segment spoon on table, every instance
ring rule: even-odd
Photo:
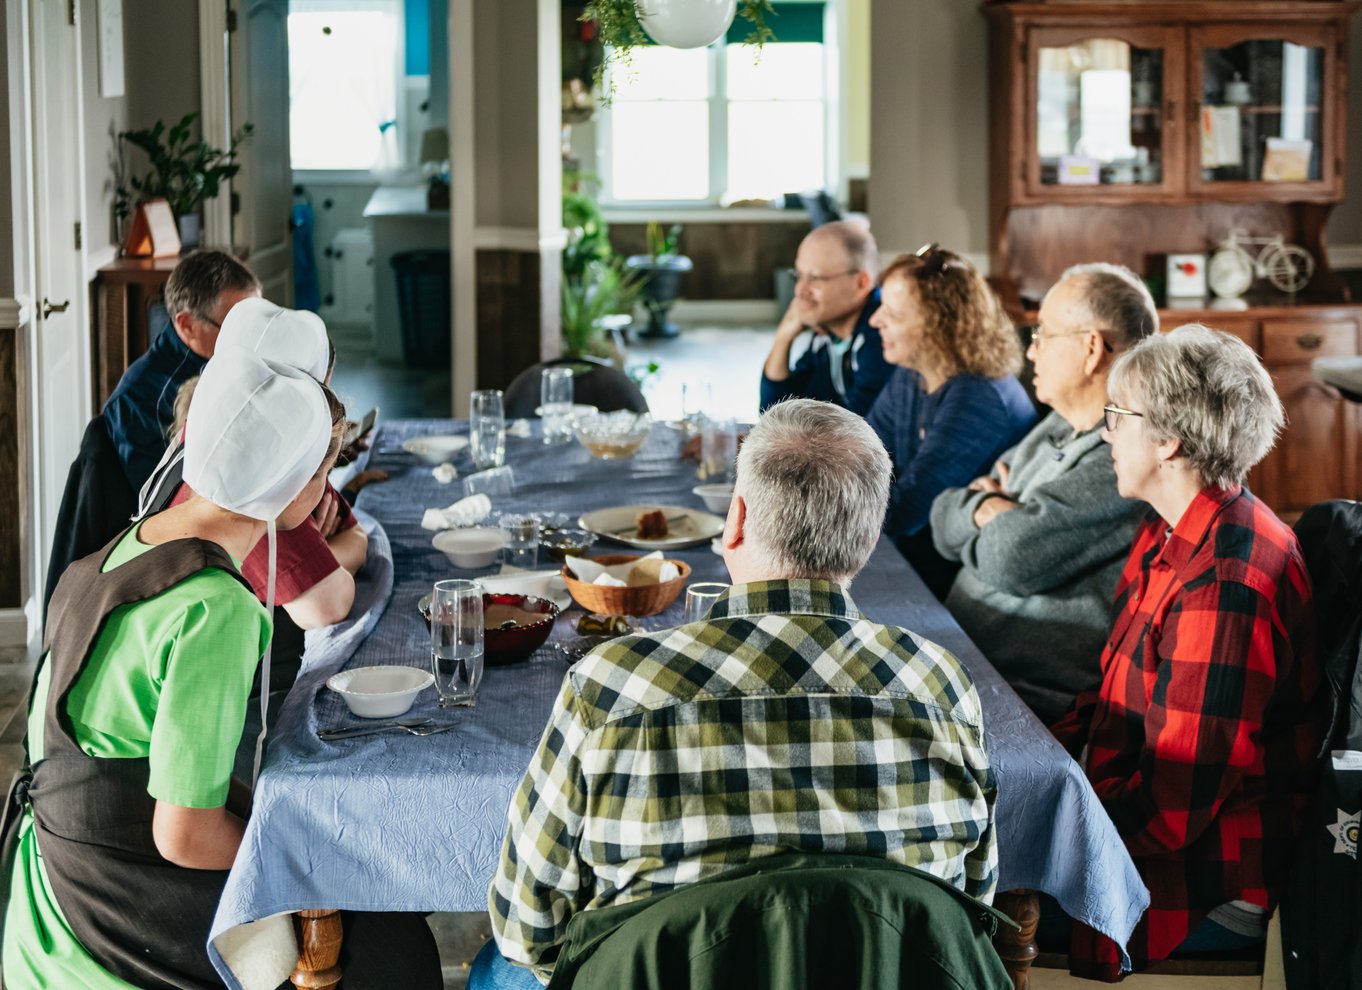
[[[396,728],[412,731],[424,726],[429,726],[434,720],[428,717],[406,717],[369,725],[362,725],[320,730],[318,734],[319,739],[332,740],[350,738],[381,732]]]

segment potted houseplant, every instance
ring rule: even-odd
[[[604,85],[606,67],[613,64],[631,65],[633,48],[647,44],[650,35],[659,43],[679,47],[701,47],[718,39],[727,29],[735,14],[750,22],[751,28],[745,43],[760,46],[775,39],[774,32],[766,25],[766,15],[776,14],[769,0],[589,0],[579,20],[595,22],[598,26],[598,40],[605,49],[605,58],[594,66],[594,83],[604,93],[603,100],[608,103],[613,87]]]
[[[232,136],[228,150],[217,149],[203,139],[193,140],[192,131],[199,114],[193,111],[168,128],[159,120],[150,128],[120,132],[119,140],[143,151],[151,169],[144,175],[134,175],[117,184],[115,205],[119,220],[125,218],[137,203],[160,197],[165,197],[176,217],[182,246],[196,247],[199,240],[198,205],[219,195],[222,182],[235,176],[240,168],[236,152],[254,128],[248,123]]]
[[[561,285],[560,315],[564,355],[587,358],[608,358],[614,363],[622,363],[624,355],[618,352],[616,344],[605,336],[606,325],[612,316],[628,313],[637,301],[640,287],[638,276],[621,266],[616,259],[589,261],[579,274],[564,273]]]
[[[678,253],[678,243],[682,228],[678,223],[664,229],[661,223],[648,223],[646,234],[647,254],[630,256],[625,263],[627,268],[640,274],[643,300],[650,317],[648,326],[640,334],[646,337],[675,337],[681,331],[666,319],[668,313],[677,300],[682,276],[693,268],[691,259]]]

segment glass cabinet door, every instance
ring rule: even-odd
[[[1032,32],[1029,55],[1029,110],[1033,117],[1031,160],[1024,165],[1027,190],[1048,199],[1072,197],[1087,199],[1107,193],[1131,194],[1164,192],[1179,181],[1179,146],[1173,136],[1176,91],[1181,79],[1178,48],[1163,29],[1123,31],[1121,36],[1084,36],[1072,29],[1038,29]]]
[[[1297,37],[1263,37],[1271,29],[1228,26],[1193,30],[1191,51],[1193,91],[1199,102],[1190,181],[1193,187],[1213,193],[1231,191],[1236,184],[1266,186],[1317,187],[1333,181],[1335,169],[1331,159],[1338,152],[1331,144],[1334,112],[1326,87],[1333,49],[1326,28],[1311,28],[1289,32]]]

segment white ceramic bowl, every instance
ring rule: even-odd
[[[598,407],[587,404],[579,404],[575,403],[570,406],[568,415],[573,421],[598,412]],[[543,406],[538,406],[534,411],[535,415],[542,418],[543,414]]]
[[[505,543],[505,535],[501,529],[489,527],[472,527],[447,530],[437,534],[432,541],[434,547],[442,552],[455,567],[466,569],[475,569],[489,566],[496,562],[500,551]]]
[[[704,484],[693,487],[692,492],[701,498],[707,510],[717,514],[726,514],[732,499],[734,489],[732,485],[726,484]]]
[[[387,665],[362,667],[345,670],[331,676],[327,681],[327,686],[343,697],[352,713],[358,717],[371,718],[397,717],[407,712],[420,692],[435,683],[431,671],[408,666]]]
[[[468,446],[469,441],[466,436],[446,435],[412,437],[402,443],[403,449],[429,464],[436,465],[447,462]]]

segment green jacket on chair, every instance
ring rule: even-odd
[[[760,859],[710,879],[653,898],[581,913],[571,919],[564,949],[554,969],[550,990],[629,987],[633,990],[767,990],[797,990],[804,987],[834,990],[964,990],[1011,990],[1012,983],[990,941],[999,923],[1014,924],[1006,916],[932,875],[873,857],[793,854]]]

